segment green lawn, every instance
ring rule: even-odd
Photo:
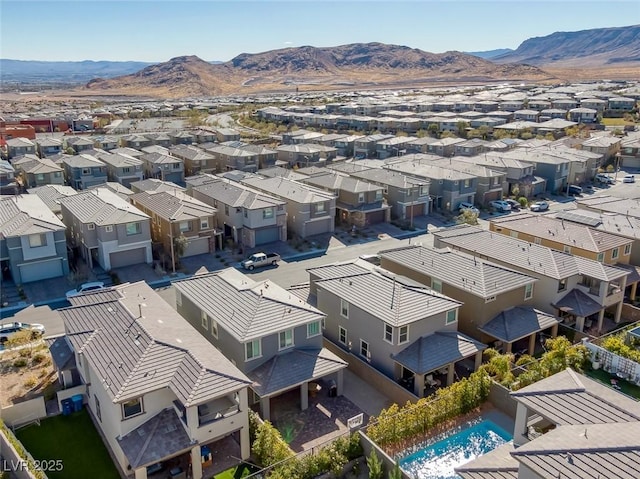
[[[612,378],[617,380],[617,384],[620,388],[620,392],[637,399],[640,400],[640,387],[628,382],[628,381],[620,379],[601,369],[595,370],[588,368],[585,372],[586,375],[610,387]]]
[[[63,468],[60,472],[45,470],[48,477],[52,479],[85,479],[89,477],[93,479],[119,479],[120,477],[99,435],[86,410],[66,416],[61,415],[42,420],[40,426],[34,424],[16,431],[16,435],[26,448],[36,460],[61,460]]]
[[[226,470],[214,476],[212,479],[240,479],[246,477],[260,469],[256,468],[244,463]]]

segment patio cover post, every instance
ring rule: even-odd
[[[453,362],[448,365],[447,370],[447,375],[446,384],[447,386],[451,385],[454,381],[455,367],[455,362]]]
[[[300,409],[303,411],[307,409],[308,407],[309,385],[309,382],[305,381],[300,386],[300,398],[301,404]]]
[[[268,397],[262,397],[260,400],[261,415],[264,421],[269,420],[270,420],[270,398]]]
[[[600,310],[598,317],[598,331],[602,331],[603,327],[604,315],[605,311],[604,308]]]
[[[142,468],[135,469],[135,479],[147,479],[147,471],[146,467],[140,467]]]
[[[535,332],[531,334],[529,338],[528,352],[532,357],[535,353],[536,339],[537,333]]]
[[[202,466],[201,450],[200,445],[195,445],[190,452],[191,457],[192,479],[202,479],[203,475]]]
[[[414,393],[418,398],[424,397],[425,385],[425,375],[423,374],[414,374]]]

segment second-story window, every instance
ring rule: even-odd
[[[123,167],[122,170],[123,173],[130,173],[130,168],[128,167]]]
[[[389,343],[393,344],[393,328],[391,325],[385,324],[384,327],[384,340]]]
[[[245,344],[245,357],[246,361],[260,357],[261,357],[261,347],[260,338],[252,341]]]
[[[191,230],[191,222],[189,221],[183,221],[179,223],[179,228],[180,232],[190,232]]]
[[[90,175],[91,173],[91,169],[89,168],[83,168],[82,171],[82,175]]]
[[[29,246],[32,248],[42,247],[47,245],[46,235],[44,234],[31,234],[33,235],[29,235]]]
[[[429,188],[426,186],[420,186],[419,191],[420,196],[425,196],[429,194]]]
[[[558,281],[558,292],[565,291],[567,288],[567,279],[565,278]]]
[[[209,227],[209,219],[207,218],[201,218],[200,223],[200,229],[203,230],[208,229]]]
[[[325,206],[324,202],[320,203],[316,203],[315,207],[316,213],[323,213],[325,210]]]
[[[464,186],[465,188],[469,188],[470,186],[470,181],[469,179],[465,179],[464,182]]]
[[[532,298],[533,296],[533,283],[532,283],[525,285],[525,290],[524,299],[527,300]]]
[[[293,346],[293,329],[288,329],[290,330],[286,330],[279,333],[279,349],[281,350],[289,348]]]
[[[209,318],[211,325],[211,329],[212,335],[216,338],[218,338],[218,325],[216,321],[212,318]]]
[[[273,208],[267,208],[263,210],[263,219],[269,219],[273,218],[274,214],[274,212]]]
[[[611,252],[611,256],[612,260],[614,260],[618,258],[619,254],[619,248],[614,248]]]
[[[201,327],[208,330],[208,316],[206,312],[202,311],[201,312]]]
[[[631,244],[628,244],[624,246],[624,255],[626,256],[630,255],[631,251]]]
[[[224,212],[225,210],[225,215],[227,215],[228,217],[229,213],[229,206],[227,205],[225,205]]]
[[[383,191],[381,190],[376,190],[375,198],[377,202],[383,199]]]
[[[442,291],[442,283],[441,281],[436,279],[432,279],[431,285],[431,289],[437,292],[441,293]]]
[[[597,261],[599,262],[603,262],[604,260],[604,253],[598,253],[597,257]]]
[[[407,325],[400,327],[399,330],[398,344],[402,344],[408,342],[409,340],[409,327],[410,326]]]
[[[181,165],[180,163],[173,163],[172,166],[173,169],[176,170],[180,169]]]
[[[365,201],[365,194],[363,193],[359,193],[358,196],[358,203],[364,203]]]
[[[316,321],[307,325],[307,338],[310,338],[316,336],[320,334],[320,321]]]
[[[447,312],[446,317],[446,324],[450,324],[457,321],[457,310],[451,310]]]
[[[129,237],[129,235],[133,235],[140,234],[141,232],[141,223],[139,222],[134,222],[132,223],[127,223],[126,226],[126,233]]]
[[[343,299],[341,299],[340,302],[340,306],[341,310],[340,312],[341,316],[348,319],[349,317],[349,303]]]
[[[126,402],[122,404],[122,415],[123,419],[127,419],[134,416],[141,414],[145,411],[143,409],[142,398],[137,398]]]
[[[95,224],[93,223],[88,223],[87,225],[87,229],[90,230],[95,230]]]

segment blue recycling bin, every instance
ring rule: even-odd
[[[65,416],[69,415],[73,412],[73,408],[74,408],[72,400],[68,398],[61,401],[62,407],[62,414]]]
[[[81,411],[83,408],[83,395],[79,394],[71,397],[71,398],[73,405],[73,411],[76,412]]]

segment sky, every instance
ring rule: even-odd
[[[0,58],[26,60],[67,61],[94,60],[162,62],[177,56],[196,55],[207,61],[227,61],[241,53],[254,53],[283,48],[308,45],[322,47],[363,42],[378,42],[403,45],[435,53],[454,50],[470,52],[516,47],[527,38],[547,35],[557,31],[569,31],[640,24],[640,2],[636,0],[424,0],[402,1],[354,0],[333,1],[319,0],[276,1],[160,0],[127,1],[71,0],[64,1],[0,0]]]

